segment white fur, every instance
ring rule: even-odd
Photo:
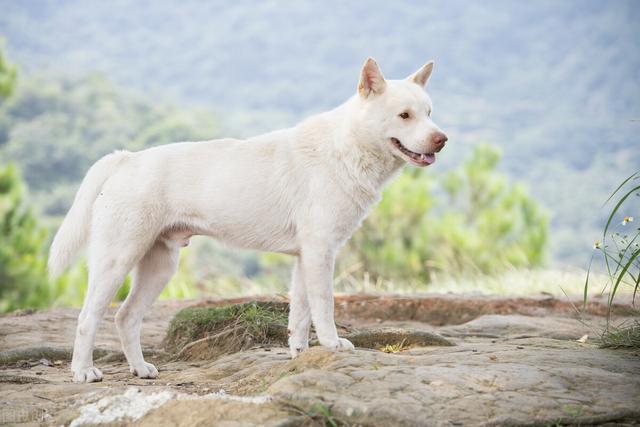
[[[103,375],[93,366],[92,353],[96,331],[106,309],[126,275],[135,268],[133,288],[116,315],[116,322],[131,372],[143,378],[155,378],[158,373],[154,366],[144,361],[140,346],[140,331],[143,315],[176,270],[179,248],[187,244],[190,235],[207,235],[240,247],[291,254],[296,258],[291,288],[290,347],[293,358],[308,346],[309,327],[313,320],[320,344],[335,349],[353,349],[352,343],[338,337],[333,317],[332,275],[336,252],[359,225],[373,204],[379,200],[382,187],[408,161],[415,162],[393,145],[391,138],[396,138],[408,149],[419,154],[440,151],[446,138],[430,118],[431,102],[423,89],[431,73],[432,61],[405,81],[386,81],[374,60],[369,58],[363,67],[357,94],[336,109],[311,117],[294,127],[243,140],[225,139],[215,141],[175,143],[133,153],[117,152],[101,159],[90,169],[52,244],[48,266],[52,274],[61,273],[85,241],[89,241],[89,283],[87,295],[78,322],[72,365],[75,382],[99,381]],[[398,116],[406,111],[412,112],[409,119]]]

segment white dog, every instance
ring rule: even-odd
[[[334,310],[332,282],[335,255],[339,247],[351,236],[372,206],[379,201],[383,185],[407,163],[422,167],[432,164],[448,138],[431,120],[432,103],[423,89],[432,73],[433,61],[429,62],[406,80],[386,81],[374,59],[368,58],[362,69],[357,94],[334,110],[310,117],[295,127],[242,140],[228,139],[170,144],[136,152],[116,152],[102,158],[90,168],[52,244],[49,259],[49,272],[54,276],[64,270],[84,243],[88,240],[89,286],[78,322],[72,362],[73,379],[77,382],[101,381],[102,373],[93,366],[92,354],[96,331],[112,298],[128,273],[134,269],[132,289],[116,315],[116,323],[131,372],[141,378],[156,378],[159,371],[143,359],[140,343],[141,318],[176,271],[180,246],[185,246],[192,235],[207,235],[236,246],[289,254],[295,257],[292,280],[289,321],[289,342],[292,358],[307,348],[310,324],[313,320],[320,344],[333,349],[354,349],[350,341],[338,337],[333,316]]]

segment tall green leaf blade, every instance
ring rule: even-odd
[[[625,179],[613,192],[609,197],[603,204],[603,206],[607,204],[622,187],[628,182],[638,175],[640,176],[640,171],[637,171]]]
[[[640,255],[640,249],[634,252],[625,265],[623,269],[618,276],[618,277],[609,297],[609,301],[608,316],[610,316],[611,308],[613,301],[613,299],[617,291],[619,285],[627,271],[632,264],[635,259]]]
[[[603,232],[603,246],[606,238],[606,234],[613,219],[613,218],[622,204],[629,196],[635,192],[635,191],[640,190],[640,186],[636,186],[627,192],[618,202],[610,214]]]

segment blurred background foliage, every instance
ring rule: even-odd
[[[3,51],[3,47],[2,40],[0,40],[0,99],[5,99],[11,95],[15,86],[16,78],[16,67],[13,65],[8,63],[2,53]]]
[[[522,185],[510,183],[506,177],[497,171],[501,151],[492,145],[477,145],[459,167],[444,174],[431,173],[421,169],[406,170],[384,193],[382,201],[363,226],[348,243],[346,252],[341,256],[341,266],[351,262],[375,279],[381,278],[428,283],[435,281],[437,277],[463,277],[472,274],[496,275],[510,268],[528,268],[540,266],[544,260],[547,238],[547,213],[529,195]]]
[[[0,168],[0,312],[14,309],[20,306],[38,306],[51,300],[46,272],[46,253],[43,246],[46,241],[47,231],[39,226],[35,217],[24,201],[24,187],[19,175],[15,166],[10,165]]]
[[[608,4],[592,1],[514,3],[497,0],[480,3],[460,1],[342,3],[301,1],[284,7],[280,2],[139,2],[131,0],[100,1],[0,0],[0,35],[6,39],[0,54],[0,216],[2,222],[0,311],[29,306],[80,305],[85,292],[87,268],[82,262],[53,283],[46,278],[44,267],[48,245],[87,168],[102,155],[117,149],[138,150],[155,144],[231,136],[242,137],[293,124],[309,114],[331,108],[354,93],[359,67],[366,56],[376,56],[388,78],[404,77],[433,56],[438,64],[428,89],[435,102],[435,119],[452,140],[433,167],[426,170],[407,169],[386,189],[383,200],[339,254],[335,288],[346,291],[474,291],[521,293],[564,290],[578,292],[585,282],[581,272],[571,275],[557,270],[584,267],[607,214],[600,205],[622,177],[637,169],[640,147],[637,140],[640,92],[639,3],[623,0]],[[286,256],[231,249],[209,239],[194,238],[192,247],[183,252],[179,272],[161,298],[286,292],[290,262]],[[635,200],[619,215],[632,215],[639,205]],[[118,300],[125,297],[129,282],[118,292]]]

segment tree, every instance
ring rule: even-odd
[[[38,306],[47,305],[50,300],[46,268],[46,258],[43,250],[47,234],[45,229],[39,226],[34,215],[25,203],[25,195],[24,186],[16,167],[11,164],[0,169],[0,312],[28,306]]]

